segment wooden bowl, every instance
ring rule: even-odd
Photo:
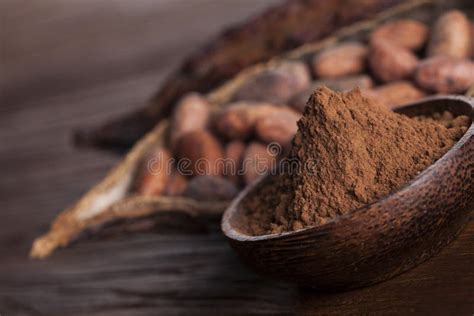
[[[269,182],[270,176],[264,178],[247,188],[236,198],[225,212],[222,221],[222,229],[232,246],[245,262],[261,274],[318,289],[331,290],[339,290],[365,286],[388,279],[412,268],[429,258],[454,239],[468,221],[470,212],[474,207],[474,123],[474,100],[469,98],[457,96],[427,98],[421,101],[400,107],[396,111],[410,116],[423,115],[447,110],[456,115],[468,115],[471,119],[471,125],[463,137],[442,157],[399,190],[374,203],[334,219],[323,225],[307,228],[294,232],[256,236],[248,235],[244,208],[241,202],[246,196],[257,188]]]

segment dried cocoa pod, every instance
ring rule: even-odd
[[[195,177],[189,181],[188,185],[184,193],[184,196],[199,201],[227,201],[231,200],[238,194],[238,190],[236,186],[231,182],[223,177],[217,176],[204,175]]]
[[[225,148],[224,154],[226,161],[229,161],[229,164],[226,164],[226,168],[224,170],[224,175],[232,182],[239,187],[242,183],[241,178],[238,172],[241,169],[243,156],[246,147],[243,142],[236,140],[228,143]]]
[[[325,50],[315,56],[312,61],[312,68],[314,73],[317,78],[333,78],[357,74],[361,73],[364,71],[366,64],[366,59],[368,52],[368,48],[363,44],[359,42],[347,42]]]
[[[410,50],[416,51],[422,48],[427,41],[429,32],[428,28],[425,24],[415,20],[405,19],[400,19],[383,24],[373,31],[370,37],[370,42],[388,41],[397,46]]]
[[[201,130],[205,129],[208,123],[210,115],[210,106],[207,100],[202,96],[196,93],[189,93],[180,100],[176,106],[172,118],[171,123],[173,127],[170,131],[170,142],[171,148],[175,148],[178,138],[185,133],[196,130]]]
[[[269,115],[260,117],[256,122],[255,127],[256,134],[257,138],[265,143],[275,142],[279,144],[283,147],[287,147],[290,143],[296,133],[297,129],[297,122],[302,115],[296,112],[292,112],[288,111],[287,113],[283,112],[279,112],[273,113]]]
[[[304,91],[297,94],[289,101],[289,105],[298,111],[302,113],[310,96],[316,89],[320,87],[325,86],[335,91],[348,91],[358,86],[361,89],[367,89],[373,87],[374,83],[371,77],[367,75],[356,75],[354,76],[343,77],[332,79],[323,79],[315,81]]]
[[[246,185],[250,184],[260,177],[271,171],[276,165],[278,155],[281,153],[282,148],[271,148],[261,143],[255,142],[251,142],[247,147],[244,153],[242,164],[242,169],[244,173],[244,180]]]
[[[381,103],[390,108],[393,108],[400,105],[418,100],[424,97],[425,93],[416,87],[410,82],[406,81],[398,81],[396,82],[392,82],[372,89],[368,89],[362,90],[363,94],[367,97],[373,98],[377,100]]]
[[[465,58],[470,56],[471,44],[470,23],[465,14],[458,10],[452,10],[445,13],[438,18],[433,27],[431,33],[427,51],[427,56],[435,56],[442,55],[461,58]]]
[[[456,58],[447,56],[436,56],[425,60],[420,63],[416,71],[415,80],[418,85],[424,89],[432,92],[443,93],[462,93],[468,90],[469,87],[474,84],[474,63],[467,59]]]
[[[267,103],[241,101],[229,105],[218,113],[214,119],[214,125],[217,131],[228,139],[246,139],[253,133],[256,121],[259,117],[269,115],[270,113],[281,112],[287,113],[292,110],[287,107],[275,105]]]
[[[175,170],[168,178],[165,189],[163,195],[168,196],[181,196],[184,192],[186,189],[188,181],[185,176],[183,176],[180,172],[176,171]]]
[[[223,165],[218,161],[223,159],[223,150],[221,145],[217,139],[209,132],[204,130],[196,130],[184,134],[177,140],[176,149],[176,153],[179,159],[177,166],[178,171],[186,175],[221,175],[222,173]]]
[[[401,47],[399,47],[387,41],[375,41],[370,44],[369,62],[371,70],[375,77],[383,82],[390,82],[405,79],[411,77],[416,68],[418,61],[417,57],[410,51]]]
[[[159,196],[163,194],[166,189],[166,187],[169,177],[169,164],[171,160],[171,153],[166,149],[161,147],[156,149],[151,153],[148,156],[143,163],[136,179],[135,187],[135,191],[140,194],[147,196]]]
[[[73,210],[67,210],[55,219],[49,232],[34,240],[30,253],[31,258],[41,259],[50,256],[52,252],[58,248],[67,246],[71,241],[75,240],[85,231],[94,227],[103,227],[116,221],[132,219],[146,218],[164,212],[176,212],[196,216],[200,215],[220,217],[225,209],[228,205],[228,201],[215,201],[211,202],[205,201],[197,201],[192,199],[181,197],[131,196],[133,197],[125,197],[115,204],[105,208],[99,213],[93,216],[77,219],[76,214]]]
[[[268,102],[276,104],[284,104],[293,96],[307,87],[310,81],[310,76],[309,71],[305,64],[301,62],[284,62],[277,66],[263,71],[251,77],[243,84],[237,90],[234,94],[232,99],[235,101],[247,100]]]

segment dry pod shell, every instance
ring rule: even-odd
[[[214,176],[204,175],[195,177],[189,181],[188,185],[183,196],[194,199],[198,201],[226,201],[230,200],[236,196],[238,192],[237,187],[233,183],[226,179],[219,176]]]
[[[433,56],[442,55],[461,58],[469,57],[471,48],[471,25],[465,14],[458,10],[452,10],[441,15],[433,26],[427,52],[428,56]]]
[[[416,71],[415,78],[417,84],[425,90],[441,93],[464,93],[470,86],[474,84],[474,63],[467,59],[463,59],[444,56],[436,56],[421,62]]]
[[[320,87],[325,86],[335,91],[347,91],[357,87],[361,89],[367,89],[372,87],[374,83],[371,77],[367,75],[353,75],[355,76],[350,76],[331,79],[323,79],[315,81],[304,91],[300,92],[289,101],[289,105],[298,111],[303,112],[305,106],[308,101],[310,96],[316,89]]]
[[[416,87],[409,81],[396,81],[398,82],[393,82],[370,89],[363,90],[363,94],[367,97],[373,98],[388,107],[393,108],[400,105],[418,100],[425,97],[425,93]]]
[[[147,196],[159,196],[163,194],[166,188],[169,176],[168,164],[171,160],[171,155],[169,151],[161,147],[154,150],[151,154],[147,155],[147,159],[145,159],[135,183],[135,189],[137,193]]]
[[[283,146],[287,146],[293,138],[297,130],[297,122],[301,115],[296,112],[292,112],[288,111],[288,113],[283,112],[279,112],[273,113],[267,116],[263,116],[258,119],[256,123],[255,129],[257,138],[266,143],[275,142]]]
[[[170,131],[170,143],[172,148],[176,147],[176,142],[181,135],[191,131],[205,129],[208,123],[210,114],[210,106],[207,100],[202,96],[196,93],[189,93],[182,98],[176,106],[172,118],[172,125],[173,127]]]
[[[238,88],[233,97],[234,101],[246,100],[270,102],[277,104],[284,104],[293,96],[307,87],[310,81],[310,75],[305,63],[295,61],[293,62],[285,62],[272,68],[263,71],[250,78]]]
[[[390,82],[405,79],[411,77],[418,63],[417,57],[410,51],[392,44],[387,41],[373,41],[371,45],[369,57],[369,63],[372,72],[376,78],[384,82]]]
[[[362,73],[365,68],[368,51],[367,47],[363,44],[358,42],[348,42],[325,50],[314,57],[312,61],[313,73],[320,78],[332,78]]]
[[[415,20],[405,19],[401,19],[386,23],[380,26],[371,34],[370,39],[371,42],[388,41],[397,46],[411,50],[418,50],[423,47],[428,37],[428,28],[425,24]]]
[[[218,161],[223,158],[223,150],[219,142],[210,132],[203,130],[198,130],[186,133],[178,139],[176,147],[176,152],[179,159],[177,166],[178,170],[182,172],[186,175],[218,175],[222,174],[223,165]]]

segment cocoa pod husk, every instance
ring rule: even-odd
[[[212,202],[202,202],[187,198],[179,197],[161,197],[149,196],[145,197],[141,196],[137,197],[132,197],[124,199],[112,205],[99,214],[82,221],[76,221],[70,212],[63,213],[53,222],[51,230],[46,234],[35,240],[30,251],[30,257],[40,259],[47,257],[56,249],[67,245],[78,237],[83,232],[92,227],[101,226],[107,223],[118,219],[135,218],[144,217],[163,212],[182,212],[191,216],[206,215],[220,216],[229,203],[228,201]]]

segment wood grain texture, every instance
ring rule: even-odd
[[[143,315],[216,314],[287,314],[295,312],[302,314],[382,313],[399,314],[408,312],[472,314],[474,310],[474,223],[472,219],[459,238],[432,259],[401,276],[369,288],[337,294],[318,293],[259,278],[242,265],[218,231],[218,223],[209,223],[208,233],[186,227],[194,226],[187,217],[180,218],[180,225],[162,218],[166,232],[158,230],[156,234],[123,236],[117,239],[96,239],[73,245],[45,261],[29,261],[27,255],[33,238],[46,231],[48,224],[59,211],[74,201],[102,177],[119,160],[116,156],[74,149],[70,144],[70,130],[80,125],[96,124],[112,116],[124,113],[148,98],[156,86],[186,53],[228,23],[238,20],[273,1],[267,0],[246,0],[114,1],[5,0],[0,2],[0,175],[0,315]],[[180,36],[176,37],[167,30],[173,27]]]

